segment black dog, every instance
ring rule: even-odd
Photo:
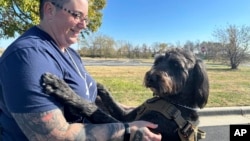
[[[207,102],[209,94],[209,83],[207,73],[203,63],[200,59],[196,58],[192,52],[182,49],[170,49],[163,55],[161,55],[156,58],[152,67],[145,75],[144,82],[145,86],[153,91],[154,97],[131,111],[126,110],[119,106],[112,98],[109,92],[100,84],[98,84],[98,97],[95,104],[82,99],[72,91],[64,81],[51,74],[45,74],[42,78],[44,87],[47,93],[57,97],[62,102],[67,106],[64,107],[70,107],[70,113],[76,115],[85,115],[92,123],[123,122],[138,120],[146,120],[155,123],[159,125],[157,129],[153,129],[152,132],[161,133],[163,138],[162,140],[167,140],[176,141],[180,140],[181,134],[188,140],[188,136],[193,132],[193,126],[198,126],[199,117],[196,110],[198,108],[203,108]],[[156,103],[162,103],[159,105]]]

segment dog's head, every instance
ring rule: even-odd
[[[145,86],[149,88],[153,91],[155,95],[162,97],[180,95],[183,99],[187,98],[191,99],[195,99],[195,103],[190,104],[193,106],[197,106],[202,108],[206,105],[208,97],[209,91],[209,85],[207,73],[205,69],[204,65],[201,60],[199,60],[192,52],[183,49],[175,48],[176,49],[171,49],[166,52],[165,55],[161,55],[156,58],[152,67],[145,75],[144,82]]]

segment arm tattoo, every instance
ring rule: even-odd
[[[85,124],[77,123],[69,124],[65,119],[61,110],[57,109],[41,113],[11,113],[19,126],[28,139],[32,141],[37,141],[37,140],[41,141],[46,140],[46,141],[51,140],[55,141],[60,140],[65,140],[86,141],[84,140],[93,141],[97,141],[106,140],[110,141],[114,140],[119,141],[123,141],[124,128],[122,123],[99,124],[98,125],[92,124]]]
[[[54,110],[42,113],[24,113],[26,114],[12,113],[12,114],[19,126],[27,137],[28,138],[31,140],[51,140],[49,139],[54,137],[52,135],[60,132],[62,133],[66,131],[68,127],[68,125],[64,118],[63,117],[62,111],[59,110],[59,109],[55,109],[57,110]]]
[[[77,136],[77,140],[78,139],[84,138],[82,137],[85,136],[86,140],[91,141],[103,141],[101,140],[110,141],[123,141],[123,139],[124,129],[123,124],[119,123],[112,123],[107,124],[101,124],[97,125],[89,124],[85,124],[84,128],[83,129],[85,134],[79,134],[79,136]]]

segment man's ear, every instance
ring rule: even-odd
[[[49,19],[50,21],[50,19],[54,19],[54,17],[56,13],[56,7],[50,2],[45,2],[43,9],[45,17]]]

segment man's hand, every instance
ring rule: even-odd
[[[130,127],[131,134],[130,141],[161,141],[162,136],[160,134],[156,134],[150,131],[149,128],[150,128],[154,129],[158,127],[158,126],[159,125],[155,124],[145,121],[133,121],[135,122],[128,123]]]

